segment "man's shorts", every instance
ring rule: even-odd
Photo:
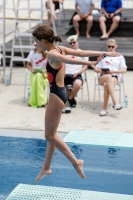
[[[76,76],[78,77],[72,78],[69,76],[65,76],[64,81],[65,86],[69,85],[73,85],[73,82],[78,79],[81,80],[82,84],[83,84],[82,76],[80,75]]]
[[[118,17],[122,18],[122,13],[117,13],[119,14],[115,14],[114,17],[116,16],[120,16]],[[108,21],[112,21],[113,18],[110,19],[106,18],[107,17],[103,14],[100,16],[105,16],[105,17]],[[110,14],[112,13],[107,13]]]

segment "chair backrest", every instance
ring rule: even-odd
[[[87,82],[87,75],[85,70],[81,75],[82,77],[83,83],[86,82]]]

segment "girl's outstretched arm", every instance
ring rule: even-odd
[[[63,46],[60,47],[64,50],[64,51],[66,55],[73,55],[83,57],[87,57],[98,56],[102,54],[104,54],[106,56],[110,56],[115,57],[116,56],[120,56],[120,53],[116,52],[111,52],[99,51],[85,50],[77,50],[79,51],[69,48],[67,48]]]
[[[99,56],[98,60],[96,61],[90,61],[75,59],[74,57],[74,59],[70,57],[68,57],[65,55],[59,53],[55,51],[50,50],[52,51],[48,52],[48,59],[50,63],[51,64],[57,62],[59,62],[71,64],[87,65],[90,65],[93,69],[98,63],[99,62],[100,62],[103,57],[103,55]]]

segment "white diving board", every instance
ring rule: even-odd
[[[125,133],[110,132],[98,131],[94,131],[88,130],[90,131],[71,130],[63,139],[65,142],[78,144],[93,145],[111,146],[114,147],[122,147],[133,148],[133,134]]]
[[[19,184],[10,194],[6,199],[7,200],[133,200],[133,196],[129,195],[118,194],[112,193],[108,193],[93,191],[82,190],[65,188],[55,187],[47,186],[33,185]]]

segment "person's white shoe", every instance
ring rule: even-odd
[[[106,116],[108,113],[109,112],[105,110],[101,110],[99,114],[99,116]]]
[[[64,111],[66,113],[71,113],[71,111],[70,107],[66,107]]]
[[[118,110],[122,109],[122,106],[121,105],[117,103],[118,104],[116,104],[112,107],[116,110]]]

